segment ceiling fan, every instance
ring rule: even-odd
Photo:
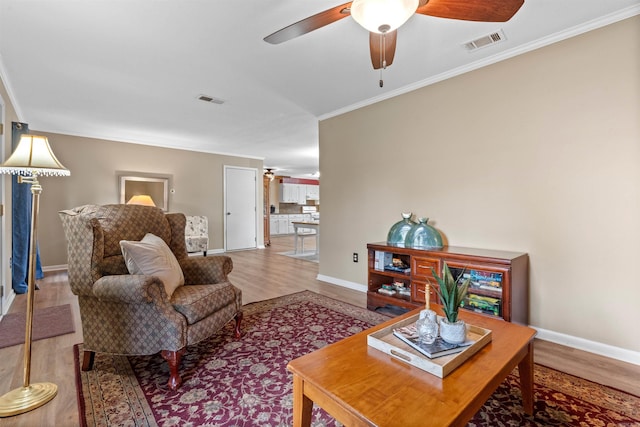
[[[374,69],[383,69],[391,65],[395,54],[397,38],[397,28],[403,24],[415,13],[436,17],[470,21],[493,22],[505,22],[515,15],[525,0],[354,0],[354,1],[337,6],[304,19],[281,29],[263,38],[267,43],[278,44],[308,33],[344,18],[348,16],[352,16],[361,25],[371,33],[369,39],[371,60]]]

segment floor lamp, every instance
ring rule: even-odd
[[[0,417],[6,417],[21,414],[42,406],[54,398],[57,393],[57,386],[52,383],[38,383],[30,384],[31,352],[32,337],[33,307],[35,292],[35,274],[37,231],[37,223],[39,207],[39,198],[42,188],[38,180],[38,176],[69,176],[71,172],[59,162],[53,153],[46,137],[26,134],[21,137],[17,147],[10,157],[0,167],[0,173],[18,175],[18,182],[31,184],[32,200],[29,251],[27,303],[24,352],[24,367],[23,386],[0,396]]]

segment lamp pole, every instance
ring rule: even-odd
[[[21,414],[42,406],[54,398],[57,393],[57,386],[52,383],[40,383],[30,384],[32,334],[33,318],[33,309],[35,294],[35,270],[39,204],[39,197],[42,191],[42,187],[37,178],[37,173],[33,172],[31,177],[18,176],[18,183],[31,183],[32,200],[30,234],[29,253],[27,303],[25,337],[23,367],[24,365],[23,386],[13,390],[0,397],[0,417],[6,417]]]
[[[24,365],[23,386],[12,390],[0,397],[0,417],[7,417],[21,414],[37,408],[52,400],[57,395],[57,386],[50,382],[30,384],[33,316],[36,282],[35,274],[36,254],[39,208],[39,199],[42,189],[37,177],[43,175],[67,176],[71,173],[57,160],[50,147],[46,137],[24,134],[12,155],[0,167],[0,173],[6,173],[18,175],[18,183],[31,184],[32,199],[28,265],[27,290],[27,304],[25,324]]]

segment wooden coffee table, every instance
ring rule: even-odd
[[[411,315],[415,315],[419,309],[291,361],[287,367],[293,374],[293,406],[294,426],[310,426],[313,403],[317,404],[346,426],[464,426],[504,380],[518,365],[524,410],[528,414],[533,414],[533,341],[535,329],[461,310],[460,315],[466,322],[492,331],[492,341],[445,378],[441,378],[392,357],[367,345],[367,335]],[[441,314],[440,307],[431,307]]]

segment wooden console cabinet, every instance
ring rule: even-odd
[[[462,308],[508,321],[528,325],[528,255],[524,253],[446,246],[441,249],[424,250],[390,246],[385,243],[368,243],[368,276],[367,309],[390,313],[396,310],[410,310],[425,306],[427,295],[432,302],[438,303],[438,297],[428,284],[437,284],[432,274],[432,267],[440,276],[445,261],[455,277],[465,278],[470,276],[472,284]],[[387,295],[379,292],[383,285],[392,285],[392,288],[401,290],[402,286],[393,286],[394,283],[402,284],[406,290],[404,294]],[[389,264],[393,264],[393,259],[398,266],[395,271],[389,270]]]

